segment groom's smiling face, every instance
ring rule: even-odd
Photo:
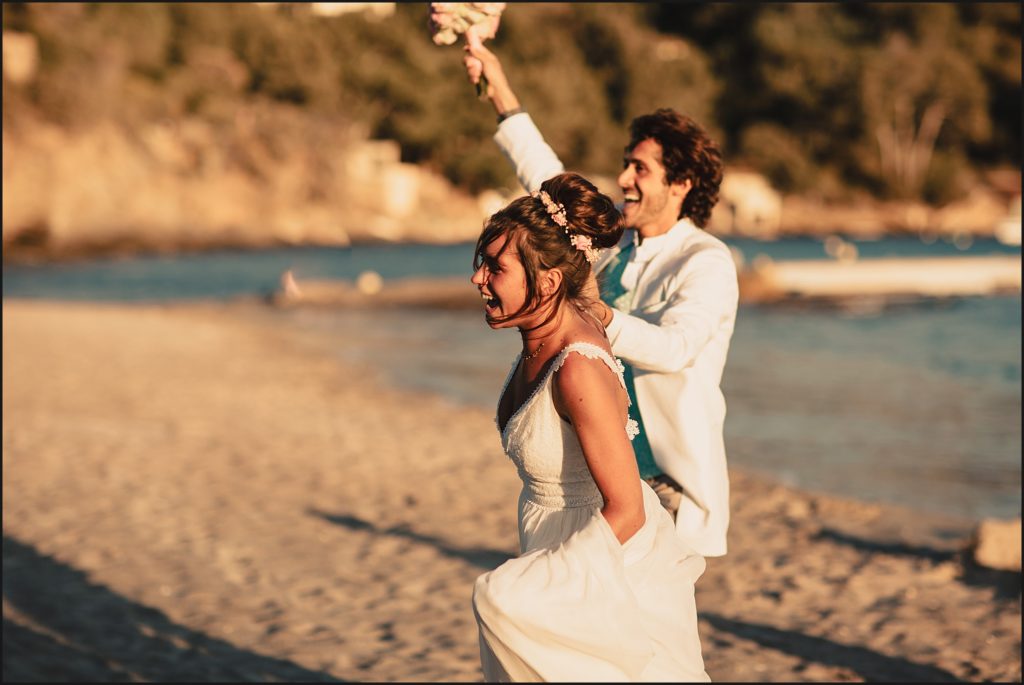
[[[663,161],[663,153],[661,145],[653,139],[646,139],[626,151],[623,160],[623,169],[617,180],[624,197],[622,213],[625,225],[639,231],[644,236],[661,234],[671,228],[678,220],[681,206],[691,186],[690,181],[669,183]]]
[[[526,274],[515,244],[510,235],[503,234],[485,246],[480,257],[480,264],[471,278],[472,283],[477,286],[484,304],[486,320],[492,328],[515,327],[515,319],[504,320],[523,309],[527,298]]]

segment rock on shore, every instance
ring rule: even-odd
[[[1021,518],[1013,520],[986,519],[979,524],[972,539],[973,558],[978,565],[992,569],[1020,573],[1022,561],[1021,546]]]

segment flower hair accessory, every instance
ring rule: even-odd
[[[596,261],[600,255],[600,248],[596,248],[592,246],[592,241],[590,237],[582,234],[569,234],[571,244],[578,250],[585,252],[585,256],[588,262],[592,263]]]
[[[565,208],[563,204],[554,202],[550,195],[545,191],[542,190],[533,194],[533,197],[539,199],[554,222],[563,228],[568,232],[567,223],[567,216]]]
[[[539,199],[554,222],[560,226],[569,237],[571,245],[580,251],[584,252],[588,262],[592,263],[596,261],[600,254],[600,248],[593,247],[591,237],[577,233],[571,233],[569,230],[566,210],[563,204],[555,202],[546,191],[542,190],[531,194],[534,198]]]

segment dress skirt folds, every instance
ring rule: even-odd
[[[524,484],[519,503],[519,524],[522,555],[477,578],[472,601],[479,625],[481,658],[485,680],[492,682],[548,681],[641,681],[706,682],[697,625],[693,586],[705,569],[705,559],[688,548],[675,534],[672,521],[652,489],[641,481],[646,522],[626,543],[621,545],[600,511],[603,500],[592,478],[572,427],[556,415],[550,393],[550,379],[572,351],[603,360],[615,372],[619,369],[602,349],[585,343],[573,343],[560,354],[535,392],[511,418],[502,433],[503,446],[518,468]]]

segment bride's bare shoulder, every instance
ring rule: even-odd
[[[594,374],[601,377],[602,382],[607,373],[607,369],[601,370],[608,365],[608,359],[613,357],[607,339],[600,336],[579,336],[564,348],[563,358],[559,361],[556,381],[557,385],[573,384],[583,381]]]
[[[576,332],[572,339],[572,343],[586,343],[599,348],[610,355],[612,354],[609,340],[603,333],[597,332],[590,329],[582,329]]]

